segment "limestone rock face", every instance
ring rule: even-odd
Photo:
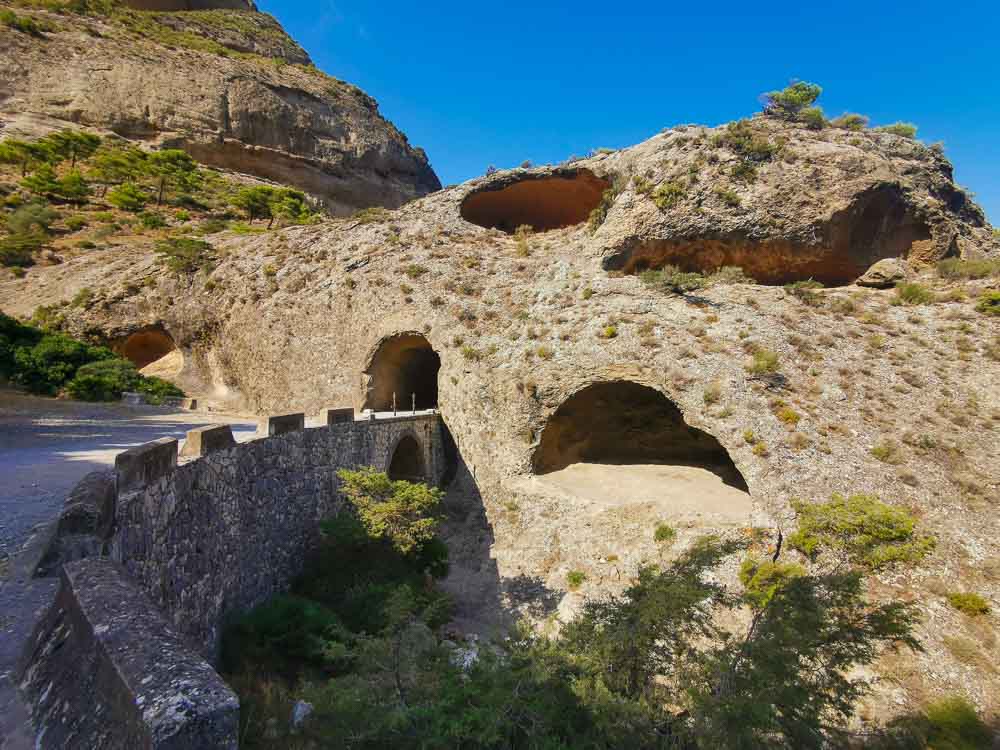
[[[978,575],[1000,562],[1000,516],[986,512],[1000,485],[1000,383],[997,327],[974,307],[985,282],[943,280],[933,267],[943,257],[1000,257],[1000,246],[981,210],[952,180],[951,165],[938,151],[891,134],[807,129],[756,117],[747,127],[776,147],[772,157],[749,171],[720,128],[677,127],[627,149],[561,165],[499,172],[423,197],[396,210],[249,236],[210,234],[220,259],[212,272],[177,276],[158,263],[152,244],[90,251],[0,282],[4,312],[25,317],[38,306],[68,302],[88,286],[87,302],[59,308],[70,333],[111,341],[154,326],[166,332],[207,387],[198,397],[226,394],[227,407],[277,415],[345,405],[383,409],[431,396],[453,438],[451,453],[458,465],[447,503],[477,523],[476,535],[448,539],[463,622],[478,622],[484,610],[528,613],[541,619],[557,613],[572,571],[584,574],[580,596],[619,592],[638,566],[677,554],[706,532],[739,533],[748,526],[794,527],[791,499],[827,500],[834,492],[871,494],[914,510],[939,545],[927,562],[880,584],[873,596],[919,603],[925,652],[903,656],[911,696],[961,690],[981,706],[996,705],[1000,675],[968,670],[949,653],[941,638],[966,626],[936,590],[971,590],[1000,603],[1000,578]],[[676,493],[692,505],[686,515],[640,488],[634,464],[678,459],[651,450],[674,439],[701,472]],[[859,288],[855,283],[875,262],[904,258],[919,281],[938,292],[926,306],[899,304],[893,291]],[[665,291],[642,272],[668,266],[709,274],[722,266],[740,266],[749,277],[680,294]],[[742,490],[704,467],[724,455],[743,481],[741,520],[706,506],[704,487],[720,498]],[[605,476],[599,492],[581,493],[557,477],[566,456]],[[639,386],[674,406],[662,410],[630,408]],[[613,441],[586,441],[585,427],[614,421]],[[800,296],[782,285],[811,278],[827,286]],[[657,543],[653,530],[665,520],[677,531],[669,548]],[[752,355],[772,353],[774,372],[754,371]],[[872,715],[890,715],[900,709],[888,698]],[[600,383],[608,393],[575,399]]]
[[[908,278],[909,273],[905,262],[895,258],[888,258],[879,261],[872,265],[856,282],[859,286],[877,288],[889,288]]]
[[[56,28],[41,38],[15,32],[0,35],[0,134],[31,137],[66,126],[84,126],[157,146],[182,148],[204,163],[297,187],[322,198],[335,213],[346,214],[368,206],[394,207],[441,187],[422,150],[411,147],[405,136],[379,114],[376,101],[355,87],[325,75],[312,67],[309,57],[268,15],[235,10],[171,13],[147,13],[123,10],[111,18],[30,12]]]

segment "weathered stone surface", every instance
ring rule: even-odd
[[[201,457],[213,452],[233,448],[236,444],[230,425],[213,425],[187,431],[185,442],[180,452],[180,457]]]
[[[335,514],[341,506],[337,469],[370,465],[387,472],[401,437],[412,436],[418,443],[429,482],[438,482],[446,469],[440,419],[436,414],[366,422],[352,422],[294,432],[244,443],[185,465],[156,482],[119,499],[115,533],[110,553],[163,610],[176,628],[210,660],[216,660],[222,626],[227,617],[243,612],[284,591],[300,571],[318,534],[318,520]]]
[[[856,282],[859,286],[878,288],[889,288],[907,279],[909,275],[909,269],[904,261],[894,258],[888,258],[879,261],[872,265]]]
[[[161,438],[161,439],[133,448],[118,454],[115,461],[115,467],[118,474],[118,491],[122,493],[129,492],[147,485],[166,475],[176,467],[178,454],[178,440],[171,438]]]
[[[340,408],[328,408],[321,410],[320,417],[321,423],[328,425],[338,424],[348,422],[353,422],[355,418],[354,407],[342,407]]]
[[[75,560],[101,555],[105,541],[110,535],[114,520],[117,495],[117,473],[113,470],[103,470],[89,473],[75,486],[67,497],[49,545],[36,570],[36,575],[44,576],[54,574],[62,564]]]
[[[41,38],[15,33],[0,34],[0,118],[5,136],[31,137],[69,126],[84,126],[130,138],[147,145],[181,148],[203,163],[295,186],[319,197],[337,214],[345,215],[368,206],[395,207],[441,187],[425,154],[379,113],[377,103],[365,93],[312,67],[308,56],[269,15],[236,10],[213,10],[209,16],[201,13],[158,14],[141,22],[200,37],[239,54],[223,55],[182,46],[166,46],[109,17],[97,15],[62,15],[18,7],[17,12],[50,22],[56,30]],[[232,6],[238,0],[136,0],[150,6]],[[290,64],[274,65],[275,58]]]
[[[202,748],[237,749],[239,700],[206,661],[189,649],[146,596],[109,560],[90,558],[64,566],[57,598],[25,647],[19,672],[21,688],[31,707],[37,748],[71,748],[193,750]]]
[[[260,429],[261,433],[271,437],[305,429],[305,417],[304,413],[296,413],[294,414],[268,416],[262,423]]]

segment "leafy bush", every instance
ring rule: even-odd
[[[44,28],[44,24],[40,24],[30,17],[24,16],[19,16],[12,11],[5,9],[0,11],[0,23],[7,27],[26,34],[34,36],[42,36]]]
[[[1000,315],[1000,292],[992,291],[985,291],[978,299],[975,309],[979,312],[990,315]]]
[[[979,594],[972,592],[954,592],[947,595],[947,599],[950,605],[954,608],[968,615],[973,616],[988,614],[990,610],[989,603]]]
[[[855,113],[846,113],[832,120],[830,124],[835,127],[857,132],[863,131],[868,127],[869,119],[867,116]]]
[[[899,282],[896,287],[896,300],[899,304],[914,305],[918,305],[930,303],[934,300],[934,296],[932,292],[924,286],[915,282]]]
[[[875,131],[888,133],[910,139],[915,139],[918,127],[912,123],[898,122],[892,124],[875,128]]]
[[[70,380],[74,377],[79,368],[89,363],[114,357],[113,353],[106,348],[88,345],[61,334],[43,334],[37,343],[30,347],[23,346],[15,349],[13,381],[27,388],[30,392],[45,395],[54,395]]]
[[[603,224],[610,210],[618,196],[624,188],[624,184],[620,179],[616,179],[612,185],[602,192],[601,200],[597,207],[592,210],[588,218],[588,228],[593,234]]]
[[[214,266],[215,257],[213,246],[205,241],[189,238],[180,237],[178,238],[169,238],[160,242],[156,247],[155,251],[159,256],[159,261],[178,274],[184,274],[193,273],[199,270],[210,271]]]
[[[683,185],[674,181],[666,181],[658,186],[651,194],[652,199],[657,207],[662,210],[669,208],[674,206],[682,200],[686,192]]]
[[[779,91],[772,91],[763,95],[765,114],[792,120],[798,119],[802,113],[813,105],[822,92],[822,88],[818,85],[802,81],[795,81],[784,89]]]
[[[56,174],[52,166],[48,163],[42,163],[29,175],[21,181],[21,186],[25,189],[39,196],[43,196],[55,194],[59,191],[60,184]]]
[[[139,219],[142,226],[151,229],[165,228],[168,225],[163,215],[155,212],[144,212],[139,215]]]
[[[586,580],[586,575],[584,572],[577,570],[572,570],[567,573],[566,577],[567,587],[572,591],[577,590]]]
[[[766,134],[755,129],[751,121],[746,118],[741,120],[729,123],[723,131],[713,136],[712,143],[716,146],[725,146],[746,161],[759,164],[771,160],[781,149],[780,144],[771,143]]]
[[[142,377],[131,362],[116,358],[89,363],[78,368],[75,375],[66,386],[68,392],[75,399],[86,401],[110,401],[119,399],[124,391],[135,391]]]
[[[654,530],[654,540],[658,543],[668,543],[673,541],[676,537],[676,531],[673,527],[666,523],[658,523]]]
[[[122,210],[132,212],[138,212],[142,210],[150,200],[150,196],[136,185],[132,182],[124,182],[107,193],[106,199],[112,205]]]

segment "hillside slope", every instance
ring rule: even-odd
[[[368,206],[394,207],[441,187],[422,150],[411,147],[405,136],[379,114],[376,102],[358,88],[322,74],[272,17],[257,12],[223,9],[176,12],[142,12],[107,3],[88,14],[39,10],[30,2],[0,3],[0,9],[34,21],[38,33],[6,30],[0,37],[0,134],[31,138],[70,125],[84,126],[160,147],[182,148],[203,163],[257,176],[303,189],[323,199],[334,213],[347,214]]]

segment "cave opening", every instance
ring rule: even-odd
[[[471,193],[461,204],[461,215],[466,221],[487,228],[498,229],[512,235],[521,225],[530,226],[536,233],[575,225],[587,220],[591,212],[600,204],[603,192],[610,187],[610,183],[586,169],[562,171],[552,175],[515,175],[513,179],[499,180]]]
[[[426,474],[424,470],[422,451],[418,442],[412,435],[405,435],[397,444],[392,455],[387,474],[391,480],[404,480],[412,482],[426,482]]]
[[[366,372],[369,378],[367,391],[363,408],[375,411],[392,411],[394,395],[397,411],[410,411],[414,406],[419,411],[438,407],[438,375],[440,368],[440,358],[426,338],[418,333],[404,333],[384,339],[378,347]]]
[[[179,357],[180,353],[172,337],[163,328],[156,326],[151,326],[135,332],[130,335],[115,348],[119,354],[132,362],[138,370],[143,370],[154,364],[158,365],[166,359],[175,359]],[[165,369],[176,369],[172,366]]]
[[[875,262],[888,258],[926,258],[933,248],[932,234],[927,224],[910,204],[898,186],[884,185],[863,193],[849,206],[837,212],[825,223],[816,227],[813,240],[808,243],[782,239],[757,240],[739,236],[729,236],[636,240],[607,256],[602,265],[607,270],[636,275],[648,270],[657,270],[667,266],[676,266],[680,271],[710,274],[723,267],[738,267],[757,284],[779,285],[812,279],[828,286],[841,286],[853,283]]]
[[[665,465],[703,469],[713,474],[727,486],[746,493],[749,487],[725,449],[714,437],[687,424],[677,406],[658,390],[629,381],[609,381],[587,386],[564,401],[546,423],[533,459],[535,474],[547,474],[561,471],[577,464],[599,464],[607,466]]]

